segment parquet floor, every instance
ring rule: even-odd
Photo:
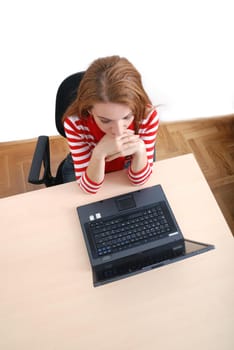
[[[192,121],[167,123],[161,123],[157,143],[157,160],[160,160],[193,152],[218,203],[226,220],[230,227],[234,236],[234,115],[225,117],[219,118],[200,119]],[[33,185],[28,183],[27,179],[32,157],[34,151],[36,140],[29,140],[12,142],[0,143],[0,198],[45,187],[42,185]],[[51,148],[52,173],[54,173],[60,160],[64,158],[68,151],[66,140],[58,136],[50,137]]]

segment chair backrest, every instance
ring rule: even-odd
[[[80,83],[83,77],[85,72],[83,71],[71,75],[64,79],[57,90],[55,108],[55,118],[56,126],[58,131],[62,136],[66,137],[63,126],[62,120],[61,120],[67,108],[75,99],[77,94],[77,90]]]

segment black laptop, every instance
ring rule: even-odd
[[[85,205],[77,207],[77,211],[85,241],[93,273],[93,282],[94,286],[100,285],[168,264],[209,250],[215,247],[210,244],[206,244],[185,239],[181,231],[161,185],[156,185],[151,187],[142,189],[129,193],[95,202]]]

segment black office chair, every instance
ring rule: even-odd
[[[65,159],[60,163],[56,172],[56,176],[54,178],[51,173],[50,155],[50,151],[49,136],[39,136],[33,157],[31,167],[28,178],[28,182],[35,184],[45,184],[46,187],[54,186],[63,183],[62,174],[62,169]],[[85,72],[78,72],[66,78],[60,85],[57,92],[56,96],[55,115],[55,119],[56,127],[59,133],[64,137],[66,137],[61,119],[67,108],[74,100],[77,94],[77,90]]]

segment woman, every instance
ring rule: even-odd
[[[64,127],[72,158],[66,160],[63,171],[64,183],[76,179],[83,190],[89,193],[96,193],[103,183],[105,173],[126,168],[129,179],[133,185],[141,185],[147,181],[151,174],[154,154],[155,142],[158,126],[158,120],[157,113],[143,87],[140,74],[127,59],[117,56],[96,59],[88,68],[79,86],[76,99],[68,108],[63,117]]]

